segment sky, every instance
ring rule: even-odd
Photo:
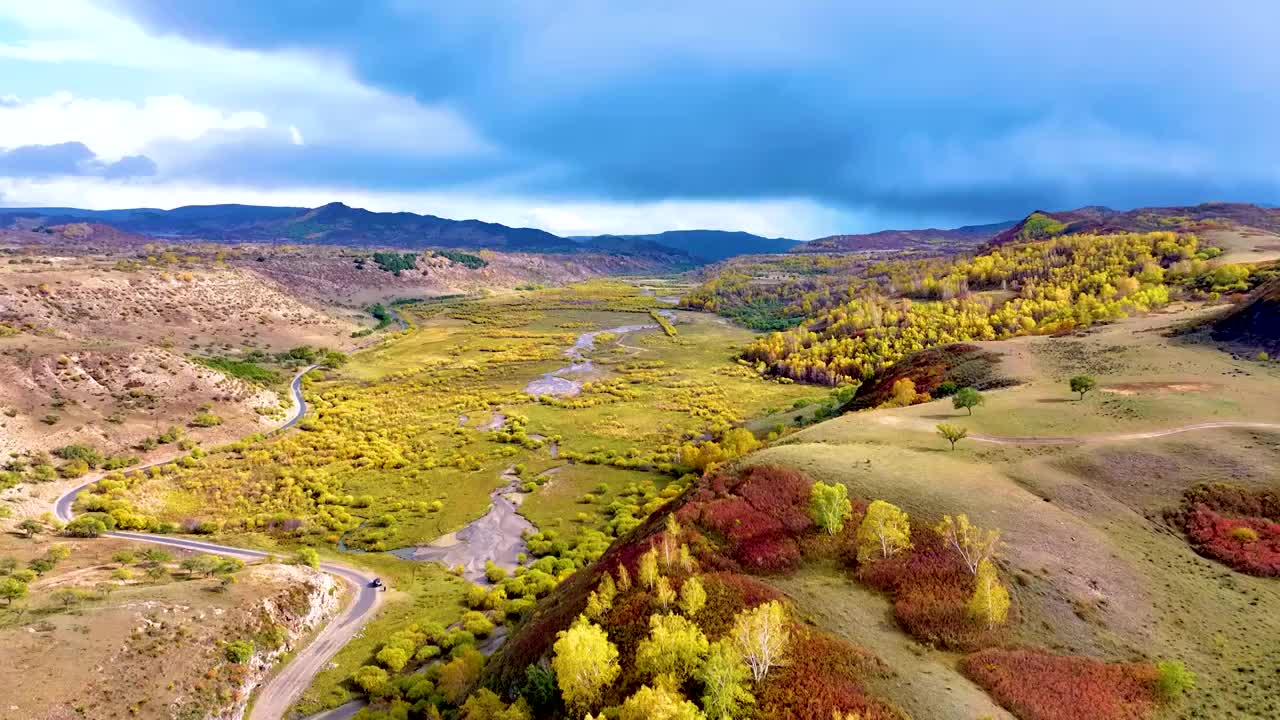
[[[893,3],[727,0],[454,2],[282,0],[0,0],[0,205],[121,208],[233,202],[311,207],[334,201],[381,211],[402,210],[528,226],[566,235],[714,228],[802,239],[887,228],[950,227],[1020,218],[1029,212],[1098,204],[1118,208],[1220,201],[1280,203],[1280,60],[1273,33],[1280,24],[1280,4],[1267,0],[1042,0],[897,0]]]

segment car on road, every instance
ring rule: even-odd
[[[369,584],[370,587],[377,588],[383,587],[383,581],[379,578],[374,578]]]

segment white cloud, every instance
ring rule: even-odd
[[[269,122],[263,113],[255,111],[227,111],[196,104],[178,95],[150,97],[139,103],[123,100],[77,98],[66,92],[59,92],[49,96],[8,104],[0,104],[0,143],[10,148],[28,145],[46,145],[75,141],[82,142],[104,159],[114,159],[143,152],[147,146],[158,140],[192,141],[214,131],[231,131],[266,128]]]
[[[58,66],[65,65],[69,78],[78,71],[74,63],[130,69],[150,83],[215,106],[249,103],[278,122],[308,128],[306,140],[312,144],[395,149],[435,155],[486,154],[496,149],[448,104],[425,104],[369,86],[356,79],[348,65],[332,56],[289,50],[265,52],[198,44],[174,35],[152,36],[132,20],[86,0],[59,0],[55,3],[35,3],[24,0],[0,0],[0,27],[7,21],[26,35],[20,40],[0,44],[0,57],[47,65],[42,74],[56,74]],[[129,97],[132,87],[103,87],[94,94]],[[0,146],[14,144],[0,136]]]
[[[58,178],[50,180],[0,178],[0,195],[8,205],[37,206],[65,206],[100,209],[233,203],[309,207],[335,201],[376,211],[409,211],[456,219],[477,219],[514,226],[536,227],[559,235],[638,234],[677,229],[709,229],[742,230],[762,235],[807,239],[847,231],[862,224],[855,216],[805,200],[787,199],[732,201],[667,201],[648,203],[616,203],[564,201],[509,195],[449,193],[376,192],[324,187],[268,189],[193,183],[109,182],[94,178]]]
[[[289,130],[291,143],[296,146],[301,146],[305,144],[303,136],[297,127],[293,125],[289,125]]]

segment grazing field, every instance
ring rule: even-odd
[[[1194,550],[1180,522],[1184,495],[1202,483],[1226,482],[1250,492],[1275,491],[1280,473],[1280,429],[1221,428],[1154,437],[1132,434],[1216,420],[1280,421],[1274,399],[1280,385],[1275,366],[1239,360],[1210,347],[1172,342],[1159,333],[1179,316],[1129,320],[1076,338],[1025,338],[982,345],[1002,355],[1005,372],[1024,380],[1019,386],[988,392],[971,417],[947,400],[854,413],[805,429],[749,457],[748,463],[792,466],[819,480],[847,485],[852,496],[887,499],[927,525],[946,513],[965,512],[974,522],[1003,531],[1002,571],[1008,576],[1018,620],[1007,643],[1115,662],[1180,660],[1199,678],[1173,715],[1188,718],[1270,718],[1280,711],[1280,665],[1271,649],[1280,644],[1280,588],[1274,578],[1240,574]],[[896,670],[926,680],[886,683],[884,692],[905,707],[918,709],[933,677],[945,678],[951,688],[973,687],[947,654],[921,648],[905,654],[851,608],[838,583],[802,575],[782,585],[820,625],[901,660]],[[932,426],[949,421],[978,433],[1015,438],[1005,444],[963,438],[953,452]],[[1022,718],[1079,717],[1053,714],[1040,698],[1018,695],[1002,684],[992,693],[1019,706]],[[1072,397],[1066,379],[1082,371],[1096,376],[1098,386],[1081,400]],[[976,671],[975,679],[998,684],[997,674]],[[916,717],[952,717],[930,711]]]

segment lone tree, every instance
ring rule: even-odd
[[[974,620],[992,627],[1003,624],[1006,620],[1010,603],[1009,593],[1000,582],[994,563],[989,559],[983,559],[978,565],[975,580],[974,591],[966,607],[969,616]]]
[[[10,577],[0,578],[0,598],[6,599],[6,605],[11,605],[13,600],[22,598],[26,596],[28,591],[28,585],[15,578]]]
[[[1087,375],[1078,375],[1071,378],[1069,382],[1071,391],[1079,394],[1079,399],[1083,400],[1084,396],[1090,391],[1096,388],[1097,382],[1094,377]]]
[[[959,426],[945,423],[936,425],[938,434],[949,442],[953,451],[954,451],[957,442],[967,437],[967,429]]]
[[[969,415],[972,415],[972,408],[985,404],[985,398],[981,393],[972,387],[963,387],[956,391],[952,397],[954,409],[966,409]]]
[[[852,506],[848,496],[848,487],[840,483],[829,484],[819,481],[812,486],[810,504],[810,514],[815,524],[831,535],[839,533],[843,528],[845,520],[851,515]]]
[[[900,551],[911,547],[909,518],[907,514],[899,508],[883,500],[876,500],[869,505],[857,532],[856,541],[858,562],[863,563],[876,559],[886,559]]]

